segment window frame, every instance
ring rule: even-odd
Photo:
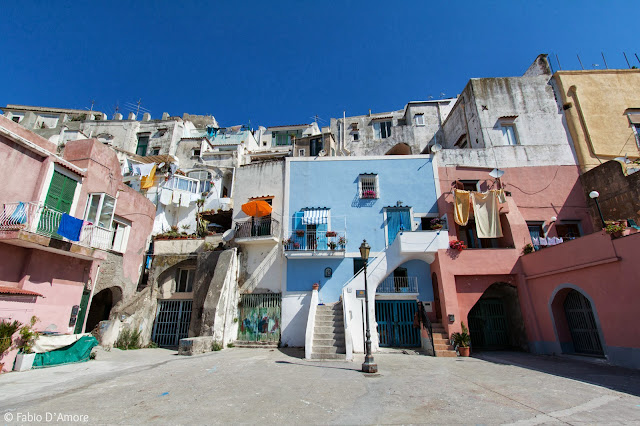
[[[210,192],[213,185],[212,183],[213,179],[212,173],[208,170],[193,170],[187,173],[187,177],[191,179],[195,179],[199,181],[196,193]],[[205,180],[200,177],[194,177],[190,174],[198,173],[202,174],[203,172],[207,174]]]
[[[93,223],[93,225],[103,229],[112,230],[113,222],[117,205],[117,198],[109,195],[105,193],[89,193],[87,199],[84,216],[84,220]],[[101,225],[100,218],[103,212],[104,202],[106,197],[113,199],[113,209],[111,213],[109,221],[108,226]],[[99,196],[98,203],[95,213],[94,217],[89,217],[90,212],[92,203],[92,199],[96,196]]]
[[[425,126],[424,115],[425,114],[420,113],[414,115],[414,121],[416,126],[420,127]]]
[[[132,226],[131,222],[125,219],[115,215],[112,222],[113,232],[113,236],[111,244],[111,250],[120,253],[125,253],[127,248],[128,240]],[[119,235],[121,238],[118,245],[116,245],[117,239]]]
[[[391,129],[392,127],[392,120],[378,120],[373,122],[374,139],[378,140],[390,138],[392,135]]]
[[[305,150],[304,148],[300,148],[298,151],[298,156],[300,157],[304,157],[305,155]]]
[[[638,149],[640,149],[640,123],[631,123],[632,128],[634,132],[637,146]]]
[[[520,145],[517,129],[516,123],[511,121],[509,122],[500,122],[500,126],[502,133],[502,138],[504,146],[516,146]],[[511,138],[508,137],[508,133],[507,129],[511,130],[513,137],[513,143],[511,143]]]
[[[146,156],[149,148],[150,137],[150,133],[142,133],[137,135],[136,155],[142,156]],[[141,139],[145,139],[146,137],[146,144],[141,145]],[[140,154],[140,150],[143,145],[144,147],[144,153]]]
[[[199,185],[200,181],[196,179],[185,176],[174,175],[171,179],[165,183],[164,187],[168,189],[177,190],[196,194],[198,193]],[[176,184],[179,180],[183,180],[187,182],[189,189],[185,189],[179,188]]]
[[[196,272],[195,268],[178,268],[176,275],[176,280],[175,293],[192,293],[194,284],[195,276],[195,272]],[[183,288],[182,283],[182,276],[185,271],[187,275]]]
[[[358,177],[358,197],[361,199],[380,199],[380,192],[378,174],[360,174]],[[374,196],[365,196],[365,191],[374,191]],[[372,180],[368,183],[367,180]]]

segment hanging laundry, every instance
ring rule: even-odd
[[[173,163],[171,163],[169,169],[170,169],[170,173],[171,175],[175,174],[175,173],[177,170],[177,165]]]
[[[458,225],[462,226],[466,226],[468,222],[470,209],[470,193],[469,191],[454,189],[454,220]]]
[[[172,203],[178,205],[179,205],[180,201],[180,192],[178,191],[173,191],[172,198]]]
[[[155,163],[150,163],[146,164],[137,164],[133,166],[133,168],[134,174],[142,176],[148,176],[153,168],[155,167]]]
[[[471,193],[471,201],[473,205],[476,228],[478,238],[499,238],[503,236],[500,222],[498,202],[496,191],[489,191],[484,193],[474,192]]]
[[[539,237],[532,237],[532,244],[537,246],[538,244],[539,246]]]
[[[184,192],[181,194],[180,203],[180,207],[188,207],[191,199],[191,194],[186,192]]]
[[[59,235],[72,241],[80,241],[80,235],[84,222],[83,220],[75,218],[65,213],[61,217],[57,231],[56,231]]]
[[[172,200],[173,191],[169,189],[165,188],[162,188],[160,194],[160,203],[164,205],[168,205],[171,204]]]
[[[141,175],[143,176],[141,180],[141,189],[147,189],[153,186],[156,167],[155,163],[153,166],[148,174],[149,175]]]
[[[548,243],[547,238],[541,237],[539,239],[539,245],[542,246],[548,246]]]
[[[506,195],[504,189],[501,189],[497,190],[493,190],[496,191],[498,199],[498,202],[502,204],[502,203],[506,203]]]

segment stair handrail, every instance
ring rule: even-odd
[[[432,325],[427,315],[426,314],[424,305],[422,301],[418,301],[418,306],[419,316],[421,321],[427,328],[432,348],[432,355],[430,356],[435,356],[435,348],[433,336]]]
[[[319,298],[317,289],[312,289],[311,297],[307,322],[305,336],[305,359],[311,359],[313,341],[314,337],[315,329],[315,321],[317,309]]]

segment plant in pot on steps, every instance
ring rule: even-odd
[[[33,353],[33,346],[40,333],[34,330],[35,325],[39,320],[36,316],[32,316],[29,323],[19,329],[20,342],[18,346],[19,352],[16,357],[14,369],[16,371],[25,371],[31,369],[35,358],[35,353]]]
[[[1,360],[13,345],[13,336],[20,327],[21,323],[15,320],[13,322],[1,320],[0,325],[0,375],[4,366],[4,362]]]
[[[471,338],[468,330],[463,321],[461,327],[462,331],[454,333],[451,336],[452,339],[459,352],[460,356],[465,357],[470,357],[470,350]]]

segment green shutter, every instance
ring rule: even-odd
[[[73,202],[77,181],[62,174],[60,172],[54,171],[45,201],[45,207],[64,213],[69,213]],[[61,237],[55,232],[58,228],[59,216],[52,212],[45,209],[41,214],[38,230],[39,233],[50,236],[54,238],[61,239]]]

